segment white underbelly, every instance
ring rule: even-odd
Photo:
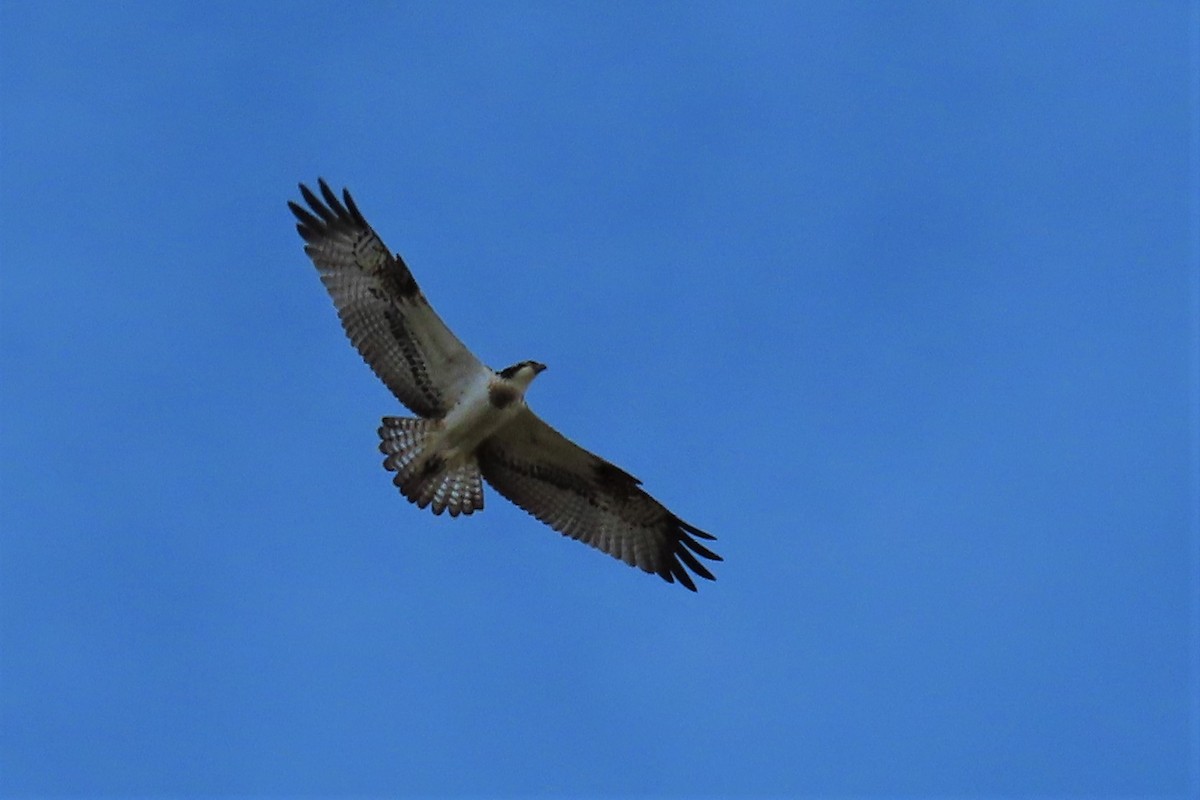
[[[514,402],[501,409],[493,405],[489,399],[486,381],[469,391],[443,419],[442,440],[438,449],[443,458],[450,461],[471,455],[482,442],[510,421],[524,404],[520,401]]]

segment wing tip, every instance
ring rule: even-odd
[[[665,554],[668,562],[659,573],[669,582],[676,580],[682,585],[693,592],[698,591],[692,576],[715,582],[716,578],[712,573],[696,556],[716,562],[722,562],[723,558],[698,542],[692,537],[697,536],[707,540],[715,541],[716,537],[703,531],[676,517],[672,517],[673,541],[669,552]]]
[[[676,564],[674,569],[669,569],[664,573],[659,574],[669,583],[673,583],[677,582],[684,588],[694,593],[698,593],[698,590],[694,582],[685,570],[680,565]]]
[[[298,230],[303,239],[310,242],[337,230],[371,230],[347,189],[343,189],[343,203],[322,176],[317,178],[317,185],[319,195],[302,182],[298,184],[299,191],[308,208],[291,200],[287,203],[289,209],[299,221]]]
[[[717,537],[702,530],[680,519],[676,518],[679,527],[691,534],[710,541],[716,541]]]

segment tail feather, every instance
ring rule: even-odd
[[[433,512],[438,515],[448,510],[452,516],[467,515],[483,508],[483,489],[478,464],[474,458],[448,467],[439,455],[426,452],[429,437],[439,429],[440,421],[409,418],[385,417],[379,430],[381,441],[379,450],[387,456],[383,462],[383,468],[396,473],[393,482],[407,499],[422,508],[432,505]]]

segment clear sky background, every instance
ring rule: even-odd
[[[513,795],[1192,796],[1197,790],[1197,266],[1196,6],[1182,3],[439,4],[5,3],[0,8],[0,493],[0,793],[8,795]],[[680,516],[718,536],[718,580],[693,595],[559,536],[494,495],[474,519],[437,518],[404,502],[379,464],[377,419],[402,410],[348,346],[284,204],[318,176],[350,189],[387,244],[405,255],[434,307],[492,367],[531,357],[551,365],[530,391],[530,405],[567,434],[629,470]]]

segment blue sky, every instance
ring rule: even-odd
[[[7,795],[361,795],[1190,796],[1200,790],[1197,762],[1197,231],[1197,8],[1186,3],[424,4],[108,4],[7,2],[0,8],[0,792]],[[679,515],[718,536],[718,581],[691,595],[559,536],[497,497],[474,519],[434,518],[397,495],[375,449],[378,417],[401,410],[347,344],[284,204],[318,176],[348,187],[389,246],[403,253],[436,309],[489,365],[546,361],[529,403],[563,432],[629,470]]]

